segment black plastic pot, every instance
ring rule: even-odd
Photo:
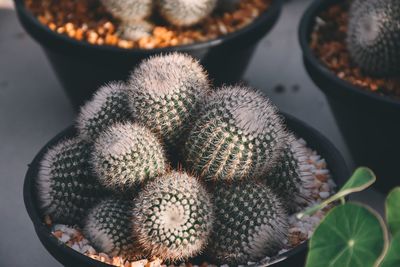
[[[319,59],[314,55],[309,46],[310,38],[315,23],[315,19],[321,11],[325,10],[330,6],[334,4],[340,3],[347,0],[317,0],[313,2],[304,15],[300,24],[299,35],[305,67],[314,82],[325,94],[341,131],[351,152],[356,164],[370,167],[376,172],[378,179],[375,185],[377,189],[386,192],[395,186],[400,184],[400,176],[398,170],[400,163],[400,102],[388,97],[379,95],[359,88],[339,78],[319,61]]]
[[[122,49],[117,47],[92,45],[86,42],[79,41],[56,33],[40,23],[24,6],[24,0],[15,0],[15,6],[20,21],[27,32],[40,43],[67,93],[74,107],[77,108],[92,96],[98,87],[106,82],[116,80],[125,80],[132,69],[143,59],[155,54],[177,51],[187,53],[199,59],[203,65],[208,71],[212,80],[217,84],[226,83],[231,83],[239,81],[245,71],[258,42],[273,27],[279,16],[283,0],[274,0],[268,10],[261,15],[252,23],[246,27],[235,32],[210,41],[181,46],[149,50],[139,49]]]
[[[30,165],[25,178],[24,189],[24,202],[29,215],[34,225],[35,230],[39,238],[42,243],[52,256],[65,266],[75,267],[79,266],[102,267],[111,266],[92,259],[75,251],[56,239],[51,233],[48,227],[44,224],[37,204],[35,183],[38,173],[38,169],[39,163],[49,147],[54,145],[64,138],[73,136],[76,132],[74,128],[70,127],[59,134],[46,144],[36,156]],[[305,139],[310,147],[318,151],[319,154],[325,158],[334,180],[338,186],[342,186],[350,174],[345,162],[338,150],[323,136],[318,132],[304,123],[290,116],[286,115],[287,123],[290,129],[298,135]],[[301,266],[305,260],[307,248],[307,242],[283,254],[278,262],[273,265],[275,267],[284,267]],[[257,267],[262,265],[253,265]]]

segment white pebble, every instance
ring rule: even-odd
[[[319,194],[322,199],[327,199],[329,196],[329,192],[320,192]]]
[[[60,237],[60,241],[64,243],[68,242],[71,238],[70,236],[66,234],[62,234],[61,239]]]

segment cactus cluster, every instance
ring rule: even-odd
[[[173,261],[185,259],[196,255],[204,249],[206,245],[212,228],[213,216],[213,209],[209,194],[197,180],[185,173],[173,172],[148,184],[139,195],[136,200],[134,213],[136,219],[134,223],[134,231],[141,246],[152,255]]]
[[[101,2],[106,9],[115,17],[125,22],[133,21],[131,22],[139,21],[148,17],[151,15],[153,7],[153,0],[101,0]]]
[[[209,248],[211,256],[219,263],[227,263],[235,266],[239,264],[260,260],[267,255],[273,255],[281,249],[287,239],[288,225],[288,216],[284,206],[279,198],[267,187],[261,183],[240,181],[228,185],[225,183],[218,183],[214,193],[215,221],[214,231]]]
[[[199,176],[207,180],[241,180],[247,178],[257,178],[267,173],[274,166],[285,143],[287,135],[283,123],[274,106],[260,93],[252,89],[241,86],[231,86],[222,88],[208,97],[199,117],[185,144],[185,162]]]
[[[39,203],[44,215],[49,215],[54,222],[69,224],[80,224],[88,209],[96,203],[105,193],[94,176],[90,172],[90,168],[88,163],[90,155],[90,148],[84,143],[77,138],[72,138],[65,140],[50,148],[43,157],[41,162],[37,180],[38,196]]]
[[[382,76],[387,76],[398,75],[400,71],[400,2],[397,0],[355,0],[350,8],[347,42],[350,55],[353,60],[362,70],[371,75]]]
[[[294,211],[306,201],[308,196],[306,165],[303,148],[287,130],[276,108],[257,90],[238,85],[212,90],[206,73],[196,61],[185,55],[173,53],[144,60],[133,72],[126,83],[114,83],[104,87],[82,109],[77,121],[78,136],[61,142],[49,150],[42,160],[38,180],[38,198],[44,214],[51,216],[54,221],[75,224],[81,222],[84,216],[84,234],[100,252],[131,258],[142,256],[157,257],[170,262],[182,261],[206,252],[218,263],[241,264],[258,260],[265,256],[274,256],[283,246],[288,234],[288,211]],[[179,158],[170,152],[179,152]]]

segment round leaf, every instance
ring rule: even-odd
[[[396,267],[400,266],[400,233],[399,233],[395,236],[394,236],[391,242],[390,247],[387,254],[386,255],[382,264],[381,267]]]
[[[307,259],[307,267],[325,267],[329,266],[348,267],[371,267],[379,264],[386,250],[388,245],[386,228],[380,216],[374,211],[359,204],[349,203],[347,204],[338,206],[331,210],[316,229],[310,241],[309,253]]]
[[[397,235],[395,234],[400,233],[400,187],[397,187],[390,192],[386,199],[385,205],[386,211],[386,216],[389,227],[390,230],[392,235]],[[399,253],[400,255],[400,250]]]

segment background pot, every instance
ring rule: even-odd
[[[65,266],[88,266],[105,267],[109,265],[96,261],[82,254],[77,252],[57,240],[50,232],[48,227],[44,224],[37,205],[35,181],[38,173],[39,163],[49,147],[54,145],[64,138],[72,136],[76,133],[74,128],[70,127],[59,134],[46,144],[36,156],[30,165],[25,178],[24,187],[24,202],[29,215],[34,225],[35,230],[39,238],[42,243],[52,256]],[[338,150],[323,136],[318,132],[304,123],[290,116],[285,115],[288,128],[307,141],[308,146],[318,151],[321,156],[325,158],[334,180],[338,186],[342,186],[350,174],[345,162]],[[275,267],[283,267],[300,266],[305,260],[307,248],[307,242],[283,254],[281,261],[274,264]]]
[[[91,97],[92,93],[96,91],[98,87],[108,81],[121,80],[126,80],[129,73],[135,65],[143,59],[155,54],[177,51],[187,53],[199,59],[203,65],[208,71],[215,84],[238,82],[245,71],[258,42],[273,27],[279,16],[283,0],[273,0],[268,10],[259,16],[256,20],[246,27],[235,32],[210,41],[175,47],[148,50],[138,49],[122,49],[117,47],[92,45],[86,42],[79,41],[56,33],[40,23],[24,6],[24,0],[15,0],[15,5],[18,16],[24,28],[35,40],[39,42],[48,58],[72,103],[76,109]]]
[[[377,175],[377,183],[374,185],[381,191],[386,192],[395,186],[400,184],[400,176],[398,173],[398,167],[400,163],[400,102],[389,97],[379,95],[359,88],[339,78],[322,64],[316,57],[311,50],[309,45],[310,39],[315,23],[315,19],[321,11],[325,10],[331,5],[343,2],[344,0],[316,0],[308,9],[303,16],[300,26],[299,35],[305,67],[314,82],[325,94],[341,131],[357,165],[364,165],[370,167]]]

